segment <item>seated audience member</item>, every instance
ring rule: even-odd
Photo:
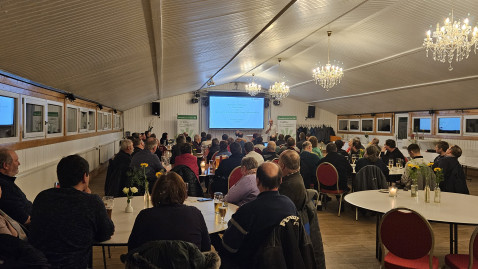
[[[271,161],[274,159],[278,158],[278,156],[276,152],[276,145],[274,141],[270,141],[267,146],[263,151],[263,155],[264,161]]]
[[[356,165],[355,170],[357,173],[364,167],[368,165],[374,165],[380,168],[385,177],[388,178],[389,173],[389,169],[387,165],[386,166],[380,158],[379,159],[380,149],[374,145],[370,145],[366,148],[364,158],[362,158],[356,161]]]
[[[348,177],[352,176],[352,168],[349,162],[345,158],[345,157],[337,153],[337,147],[334,142],[330,142],[326,147],[326,151],[327,155],[321,159],[319,165],[324,162],[328,162],[332,164],[337,170],[339,175],[339,179],[338,183],[341,190],[349,191],[349,188],[347,184]],[[319,186],[325,189],[336,190],[336,186],[329,187],[327,186]]]
[[[342,140],[337,140],[334,142],[337,148],[337,153],[347,158],[347,160],[349,156],[347,152],[343,149],[344,143]]]
[[[200,210],[193,206],[188,206],[183,204],[187,196],[187,192],[185,184],[180,176],[172,171],[159,178],[153,189],[151,198],[153,207],[142,210],[137,216],[130,236],[128,242],[128,250],[130,251],[149,241],[158,240],[181,240],[195,244],[202,251],[209,251],[211,247],[210,239],[203,215]]]
[[[172,146],[171,150],[171,154],[170,163],[173,164],[174,164],[176,156],[178,156],[181,154],[180,149],[182,144],[185,143],[186,143],[186,139],[183,134],[180,134],[176,139],[176,144]]]
[[[192,154],[192,149],[191,144],[187,143],[182,143],[180,149],[181,153],[182,154],[176,157],[174,166],[185,165],[189,167],[195,174],[198,179],[199,179],[199,169],[197,159],[198,158],[193,155]]]
[[[218,139],[216,138],[212,139],[212,140],[208,155],[207,156],[207,161],[209,161],[211,160],[213,155],[220,150],[220,144]],[[215,155],[218,156],[220,155]]]
[[[207,137],[206,132],[201,132],[201,143],[205,141],[206,141],[206,135]]]
[[[27,240],[27,237],[23,229],[19,223],[11,218],[6,213],[1,210],[0,211],[0,234],[4,234],[13,236],[22,240]],[[0,185],[0,200],[2,196],[2,190]]]
[[[420,166],[420,171],[418,177],[418,188],[423,191],[425,184],[425,179],[424,170],[428,170],[429,175],[433,174],[431,169],[428,165],[429,161],[423,158],[420,151],[420,147],[416,144],[410,144],[407,148],[409,155],[412,159],[407,163]],[[409,188],[412,183],[411,178],[409,174],[410,170],[407,166],[401,178],[401,183],[408,188]],[[433,190],[435,184],[434,176],[430,181],[430,186]]]
[[[201,143],[200,136],[196,134],[195,136],[194,134],[194,141],[192,143],[193,152],[197,153],[201,153],[202,151],[201,147]]]
[[[318,147],[318,139],[314,136],[310,136],[308,141],[311,143],[312,147],[312,153],[316,154],[319,158],[319,159],[323,158],[322,150]]]
[[[221,156],[226,155],[228,158],[231,154],[228,150],[228,145],[227,141],[222,140],[221,142],[220,140],[219,146],[219,150],[216,156]]]
[[[357,160],[362,154],[362,158],[364,153],[364,148],[360,141],[353,141],[352,146],[349,153],[350,153],[349,160],[352,161],[352,155],[357,155]]]
[[[212,143],[212,136],[211,134],[207,134],[206,136],[206,140],[202,142],[202,145],[204,145],[208,147],[210,147]]]
[[[222,137],[222,141],[227,141],[229,137],[227,134],[223,134]]]
[[[119,196],[126,196],[121,190],[127,185],[128,179],[127,172],[128,172],[132,157],[131,156],[134,150],[132,140],[125,139],[120,141],[120,151],[115,155],[114,159],[110,161],[108,168],[106,177],[104,191],[105,189],[105,195],[118,197]]]
[[[286,140],[284,138],[284,134],[279,134],[278,139],[276,143],[276,145],[280,147],[281,146],[286,143]]]
[[[148,165],[146,172],[147,179],[149,183],[149,187],[150,191],[156,180],[156,173],[160,171],[166,169],[162,165],[157,155],[153,154],[157,150],[158,142],[156,138],[150,138],[146,140],[145,150],[141,151],[134,155],[131,161],[130,167],[138,169],[141,167],[141,163],[147,163]]]
[[[434,168],[438,167],[441,160],[446,157],[446,154],[449,147],[449,144],[445,141],[439,141],[435,146],[436,153],[439,155],[434,159],[433,169]]]
[[[379,145],[379,139],[375,137],[376,138],[373,138],[371,142],[370,141],[369,145],[373,145],[377,147],[379,152],[381,151],[381,147]]]
[[[32,207],[32,203],[26,198],[26,196],[19,187],[14,183],[19,170],[18,168],[20,164],[18,156],[14,151],[4,148],[0,148],[0,185],[3,189],[3,196],[0,200],[0,209],[10,216],[14,220],[22,224],[29,224]]]
[[[287,140],[286,144],[283,145],[278,153],[280,155],[283,151],[288,150],[286,149],[297,151],[295,152],[300,153],[300,150],[296,147],[295,143],[295,139],[294,138],[289,136],[287,139]]]
[[[185,136],[186,140],[187,143],[191,144],[192,142],[192,140],[190,136]]]
[[[132,154],[133,157],[136,153],[137,153],[143,150],[144,148],[144,143],[142,139],[138,138],[135,138],[131,141],[133,141],[133,144],[134,150]]]
[[[306,140],[306,136],[304,132],[301,132],[299,135],[299,139],[296,143],[296,145],[299,150],[299,153],[302,149],[302,145]]]
[[[225,196],[225,200],[230,203],[240,206],[255,199],[259,193],[257,186],[256,177],[256,173],[258,165],[257,161],[251,157],[244,157],[241,162],[241,170],[242,176],[240,180],[229,189],[228,194]]]
[[[276,142],[277,140],[277,136],[276,135],[272,135],[269,137],[269,141],[273,141]]]
[[[162,136],[160,140],[160,145],[162,145],[166,146],[168,141],[168,133],[164,132],[163,134],[162,132]]]
[[[446,157],[441,159],[439,163],[439,168],[443,169],[444,181],[440,182],[440,188],[442,191],[466,194],[470,194],[466,183],[466,177],[464,173],[461,165],[457,159],[462,155],[462,151],[460,147],[456,145],[449,147],[446,153]]]
[[[287,150],[280,154],[278,165],[281,169],[282,175],[282,182],[279,188],[279,193],[288,197],[292,200],[298,211],[302,209],[307,201],[307,195],[306,190],[304,184],[304,180],[300,173],[300,155],[293,150]]]
[[[243,138],[243,132],[237,131],[236,132],[236,138],[235,142],[239,143],[243,152],[245,151],[244,148],[244,144],[247,142],[246,139]]]
[[[134,138],[140,138],[140,137],[139,133],[135,132],[130,135]]]
[[[261,151],[263,151],[265,147],[264,145],[262,136],[257,136],[259,137],[256,137],[254,145],[254,148],[259,149]]]
[[[34,200],[32,212],[32,220],[29,240],[33,246],[42,251],[54,268],[86,268],[93,243],[108,240],[114,232],[114,224],[108,216],[103,202],[99,196],[90,194],[89,183],[89,166],[87,161],[78,155],[71,155],[61,159],[57,167],[57,175],[61,187],[44,190]]]
[[[258,165],[262,164],[264,161],[264,159],[262,155],[254,151],[254,146],[252,142],[246,142],[244,146],[246,155],[243,157],[251,157],[255,159],[258,163]]]
[[[221,241],[219,237],[212,237],[214,247],[219,253],[223,262],[224,267],[228,268],[226,262],[230,261],[242,268],[251,268],[254,258],[260,247],[264,244],[273,228],[279,225],[284,218],[292,215],[297,216],[297,210],[293,203],[288,197],[279,194],[278,189],[281,182],[281,172],[279,168],[275,163],[267,162],[258,167],[257,174],[257,186],[260,192],[256,199],[240,207],[232,217]]]
[[[407,163],[406,162],[406,159],[399,149],[397,147],[396,149],[396,144],[394,140],[390,139],[387,139],[383,148],[382,148],[380,156],[383,162],[388,166],[389,160],[393,160],[395,166],[396,164],[396,159],[398,158],[402,159],[403,164]]]
[[[317,189],[318,185],[316,173],[317,167],[320,160],[319,156],[318,156],[312,152],[312,145],[310,141],[305,141],[302,146],[303,150],[300,154],[300,173],[303,179],[305,187],[312,189]]]
[[[241,164],[241,161],[243,157],[240,144],[235,142],[230,145],[232,155],[228,159],[222,160],[215,172],[213,180],[211,187],[212,192],[221,192],[226,195],[228,191],[228,178],[233,169]]]
[[[47,269],[51,267],[47,260],[42,252],[34,248],[31,244],[26,241],[10,235],[8,234],[0,234],[0,268],[19,268],[26,269],[24,268]]]

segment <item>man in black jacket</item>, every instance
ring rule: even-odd
[[[129,169],[132,157],[131,156],[134,150],[132,141],[128,139],[125,139],[120,141],[120,151],[116,155],[113,160],[111,160],[108,167],[107,174],[105,182],[105,195],[118,197],[121,196],[126,196],[122,191],[123,187],[128,187],[128,181],[127,172]]]
[[[455,145],[448,149],[446,153],[446,157],[442,158],[439,163],[439,168],[443,169],[444,181],[440,182],[440,187],[442,191],[466,194],[470,194],[466,183],[466,177],[462,167],[458,160],[458,158],[462,155],[462,151],[460,147]]]
[[[380,158],[381,156],[383,162],[387,165],[389,164],[389,160],[392,160],[395,167],[396,163],[396,158],[402,159],[402,163],[405,164],[407,160],[401,152],[396,146],[396,145],[395,141],[391,139],[387,139],[380,155]]]
[[[317,167],[321,159],[316,154],[312,153],[312,145],[310,141],[305,141],[302,145],[302,151],[300,154],[300,173],[304,181],[305,188],[317,189],[318,185],[316,174]]]
[[[243,157],[240,143],[235,142],[230,145],[230,149],[232,154],[229,158],[221,161],[218,168],[215,172],[213,183],[211,184],[211,188],[212,192],[221,192],[226,195],[228,191],[228,178],[232,170],[236,167],[241,166],[241,161]]]
[[[337,146],[332,142],[326,145],[326,149],[327,155],[319,161],[319,165],[325,162],[331,163],[336,169],[338,171],[339,177],[338,183],[341,190],[349,191],[349,188],[347,184],[348,177],[352,175],[352,168],[349,162],[345,158],[345,157],[337,153]],[[336,186],[330,187],[324,186],[320,187],[326,189],[336,190]]]

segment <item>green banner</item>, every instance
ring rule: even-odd
[[[33,111],[33,114],[31,115],[36,116],[42,116],[42,111]]]
[[[296,139],[296,116],[278,116],[278,133],[281,134],[285,135],[289,135]]]
[[[48,117],[58,117],[59,115],[59,113],[57,112],[48,112]]]
[[[278,116],[278,118],[276,119],[281,120],[295,120],[298,118],[295,116]]]
[[[177,119],[188,119],[197,120],[197,115],[177,115]]]
[[[197,115],[177,115],[177,134],[187,133],[192,138],[195,134],[199,134],[199,126],[197,118]]]

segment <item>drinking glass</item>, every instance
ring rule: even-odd
[[[357,160],[357,155],[356,154],[352,154],[352,164],[355,164],[356,158]]]
[[[397,158],[396,160],[396,164],[397,168],[402,168],[402,159],[401,158]]]
[[[216,156],[215,159],[215,168],[217,169],[219,165],[221,160],[220,156]]]
[[[219,207],[219,214],[221,218],[221,222],[219,222],[224,224],[225,222],[226,224],[225,220],[225,216],[227,212],[227,207],[223,205]]]
[[[214,195],[214,205],[215,213],[218,214],[219,214],[219,207],[223,206],[222,205],[223,200],[224,196],[222,192],[215,192]]]
[[[388,163],[388,168],[391,169],[393,168],[394,164],[394,160],[392,159],[390,159]]]
[[[114,197],[112,196],[104,196],[102,199],[103,202],[105,206],[107,213],[111,220],[111,216],[114,205]]]

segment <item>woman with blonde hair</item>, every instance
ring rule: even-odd
[[[309,138],[309,142],[311,142],[312,146],[312,153],[314,153],[319,156],[319,159],[322,159],[323,157],[322,151],[321,150],[318,146],[318,139],[314,136],[310,136]]]

